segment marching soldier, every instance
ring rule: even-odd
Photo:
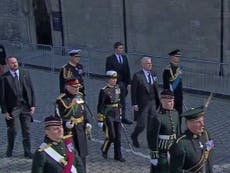
[[[97,108],[98,116],[98,124],[99,128],[104,126],[104,130],[106,137],[101,149],[102,153],[102,155],[106,160],[107,158],[107,154],[111,143],[114,143],[114,159],[121,162],[125,162],[125,160],[122,156],[121,151],[121,116],[120,93],[120,89],[118,85],[117,84],[117,72],[111,70],[106,72],[106,76],[108,77],[108,82],[105,87],[101,89],[99,95]]]
[[[78,152],[82,160],[84,166],[86,169],[86,157],[88,154],[87,139],[87,135],[85,134],[90,134],[92,126],[89,122],[85,108],[83,97],[83,93],[79,92],[79,88],[82,86],[78,80],[76,79],[70,79],[66,81],[65,88],[65,93],[62,94],[57,98],[56,103],[56,113],[63,121],[64,133],[67,134],[72,134],[73,136],[73,141],[74,145]]]
[[[173,145],[170,150],[170,156],[171,154],[170,163],[170,167],[171,173],[212,173],[212,167],[210,155],[212,150],[214,146],[213,140],[211,140],[207,132],[204,127],[204,106],[187,111],[181,115],[186,118],[186,123],[187,129],[184,134],[179,138],[177,140]]]
[[[59,117],[49,116],[50,117],[46,117],[44,121],[45,125],[45,133],[46,135],[44,141],[36,152],[33,158],[32,169],[31,173],[84,173],[84,169],[82,163],[77,154],[73,149],[71,143],[71,137],[69,136],[63,136],[63,131],[62,122],[60,118]]]
[[[84,95],[84,85],[83,76],[84,74],[83,65],[79,63],[80,61],[81,54],[81,50],[79,49],[74,49],[68,52],[68,53],[70,57],[69,63],[68,63],[61,68],[60,72],[59,77],[60,93],[64,93],[65,91],[65,82],[67,79],[71,79],[74,78],[78,79],[82,87],[80,90]]]
[[[179,135],[179,117],[178,113],[174,108],[174,98],[173,93],[168,90],[163,90],[161,93],[161,105],[159,110],[156,115],[149,117],[149,120],[147,126],[147,140],[150,151],[151,163],[150,172],[153,173],[169,173],[169,163],[168,161],[169,157],[168,153],[169,149],[173,143]]]

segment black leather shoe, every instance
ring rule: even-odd
[[[138,138],[133,135],[131,135],[132,143],[133,141],[133,146],[137,148],[140,148],[140,145],[137,139]]]
[[[33,157],[33,154],[31,153],[24,153],[24,157],[30,159],[34,158]]]
[[[127,161],[123,158],[115,158],[116,161],[124,162]]]
[[[125,118],[123,118],[122,121],[122,123],[130,125],[131,124],[133,124],[133,122]]]

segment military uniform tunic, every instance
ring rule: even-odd
[[[75,95],[68,94],[67,90],[65,94],[61,94],[57,99],[56,104],[56,112],[58,116],[60,116],[63,121],[64,131],[65,135],[66,134],[72,133],[74,145],[78,152],[80,156],[81,157],[85,158],[87,154],[88,156],[87,138],[85,133],[86,127],[86,123],[90,123],[87,117],[87,115],[84,104],[83,95],[84,94],[79,93]],[[66,121],[70,121],[74,123],[74,127],[72,129],[68,129],[66,126]]]
[[[182,70],[180,66],[177,67],[170,63],[164,70],[163,75],[163,88],[172,91],[174,94],[175,99],[174,100],[175,105],[174,106],[176,110],[177,110],[179,114],[181,114],[183,110],[183,90],[182,79],[182,75],[181,77]]]
[[[121,122],[120,118],[121,114],[120,97],[120,89],[118,85],[114,86],[106,85],[105,87],[100,90],[98,101],[97,112],[105,117],[104,125],[104,129],[106,136],[105,142],[104,143],[102,147],[102,151],[103,153],[107,153],[112,142],[114,143],[114,158],[118,160],[122,158],[121,151]]]
[[[59,163],[52,158],[42,149],[38,149],[35,153],[32,165],[32,173],[60,173],[63,171],[64,167],[65,166],[61,163]],[[62,141],[58,143],[53,141],[47,137],[46,136],[44,142],[51,147],[58,153],[66,159],[67,147],[64,141],[62,139]],[[84,171],[83,166],[81,160],[77,157],[79,157],[76,152],[74,155],[74,157],[75,155],[73,164],[77,170],[78,173],[84,173]]]
[[[83,77],[84,73],[83,66],[82,64],[77,64],[76,66],[70,63],[69,63],[65,65],[61,68],[59,76],[60,93],[64,93],[65,91],[65,82],[67,79],[71,79],[74,78],[78,79],[80,83],[83,87],[81,88],[80,89],[80,93],[81,91],[84,95],[84,83]]]
[[[210,155],[210,151],[212,150],[212,147],[210,147],[210,140],[206,130],[200,136],[198,135],[194,135],[188,130],[187,130],[184,135],[177,140],[175,144],[171,147],[170,152],[171,156],[170,163],[170,167],[171,173],[212,173],[212,167]]]
[[[166,110],[162,108],[161,109],[157,114],[156,116],[149,117],[148,123],[147,126],[147,140],[150,151],[151,159],[158,159],[158,165],[154,168],[152,164],[151,166],[151,173],[155,172],[164,173],[169,173],[169,165],[167,155],[168,150],[176,139],[177,136],[179,136],[179,116],[176,110]]]

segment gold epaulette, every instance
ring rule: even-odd
[[[165,70],[170,70],[171,68],[170,64],[168,64],[165,68]]]
[[[176,143],[179,143],[180,140],[186,137],[186,135],[184,135],[180,137],[176,140]]]
[[[63,98],[66,94],[65,93],[61,93],[57,98],[57,100],[59,100]]]
[[[37,150],[40,152],[41,152],[50,147],[52,144],[47,144],[44,146],[39,146],[41,147]]]
[[[66,139],[71,137],[74,136],[70,134],[68,135],[63,136],[63,139]]]

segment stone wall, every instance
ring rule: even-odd
[[[166,56],[169,51],[175,48],[182,48],[183,55],[188,58],[195,58],[215,61],[219,61],[220,57],[220,1],[212,0],[160,0],[147,0],[143,1],[137,0],[125,0],[126,6],[127,42],[128,52],[138,52],[148,54],[155,56]],[[70,47],[81,45],[99,49],[112,50],[112,46],[115,41],[120,41],[124,42],[123,11],[122,6],[123,1],[107,0],[62,0],[64,40],[65,46]],[[36,42],[35,33],[35,27],[33,23],[33,16],[31,10],[27,13],[21,2],[32,2],[27,0],[10,0],[0,0],[1,9],[0,14],[0,39],[10,39]],[[230,62],[230,50],[229,39],[230,35],[229,28],[229,11],[230,5],[228,1],[224,1],[225,18],[224,29],[224,62]],[[52,11],[58,11],[58,0],[47,0],[47,4],[51,4],[49,14],[52,15]],[[53,41],[54,46],[61,43],[60,31],[52,31]],[[30,4],[28,7],[31,8]]]

